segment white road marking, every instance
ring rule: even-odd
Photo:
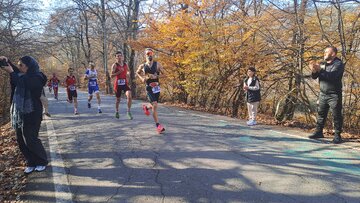
[[[58,146],[58,142],[52,121],[49,119],[46,120],[47,131],[49,142],[49,146],[51,161],[53,179],[54,183],[55,193],[56,203],[71,203],[73,202],[72,198],[72,194],[69,187],[69,183],[65,170],[65,166],[59,150],[57,146]]]

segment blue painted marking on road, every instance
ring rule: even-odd
[[[323,151],[317,151],[319,147],[314,145],[302,145],[297,149],[287,149],[283,151],[285,155],[293,157],[312,162],[320,163],[326,169],[333,173],[347,173],[355,175],[360,175],[360,167],[355,165],[353,159],[348,159],[342,155],[342,152],[336,151],[336,149],[327,150]]]

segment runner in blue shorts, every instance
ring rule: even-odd
[[[86,70],[85,76],[85,80],[88,80],[88,95],[89,93],[88,102],[88,108],[91,108],[91,101],[93,97],[93,93],[97,94],[96,95],[97,100],[98,104],[98,113],[102,113],[101,108],[101,100],[99,90],[97,75],[97,72],[95,68],[95,64],[92,62],[90,62],[89,65],[90,68]]]

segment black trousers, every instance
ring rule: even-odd
[[[339,135],[342,131],[343,124],[342,107],[342,94],[326,94],[320,93],[318,110],[317,125],[316,130],[322,132],[323,128],[324,128],[327,117],[329,110],[330,109],[332,113],[333,117],[335,133]]]
[[[19,146],[20,150],[24,156],[27,162],[27,166],[30,166],[35,167],[41,165],[41,166],[45,166],[48,164],[46,152],[43,145],[41,141],[38,137],[42,118],[37,116],[35,118],[33,117],[30,119],[24,119],[24,123],[22,128],[17,128],[16,130],[17,142]]]

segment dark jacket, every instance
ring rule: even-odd
[[[43,87],[46,84],[47,78],[43,73],[39,72],[40,73],[32,74],[27,74],[23,76],[26,88],[30,91],[33,105],[33,112],[24,115],[24,120],[26,121],[30,121],[33,119],[42,119],[42,113],[43,109],[42,104],[40,98],[42,93]],[[11,83],[14,88],[16,87],[17,82],[19,78],[19,73],[13,71],[10,75],[11,79]]]
[[[312,73],[312,78],[315,79],[319,78],[320,88],[320,92],[324,94],[341,94],[342,92],[342,79],[344,71],[344,65],[342,61],[338,58],[336,58],[330,63],[323,63],[319,66],[321,66],[321,70],[320,71],[316,73]]]
[[[257,102],[261,100],[260,88],[260,82],[259,80],[255,75],[252,79],[251,84],[248,86],[251,88],[256,86],[256,82],[258,82],[259,84],[259,89],[257,90],[250,90],[252,89],[247,90],[246,95],[246,100],[248,103]],[[244,81],[244,82],[247,86],[248,83],[247,83],[250,78],[248,76]]]
[[[14,80],[11,79],[10,82],[11,87],[11,91],[10,104],[12,103],[13,98],[15,90],[16,85]],[[13,69],[15,73],[20,73],[19,69],[10,61],[8,62],[9,64]]]

